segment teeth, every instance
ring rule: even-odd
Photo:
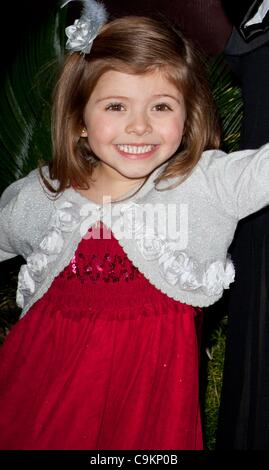
[[[117,145],[117,147],[120,151],[131,154],[141,154],[149,152],[153,150],[155,146],[156,145],[133,146],[135,145]]]

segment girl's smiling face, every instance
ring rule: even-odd
[[[158,70],[142,75],[129,74],[116,71],[109,71],[103,74],[97,83],[86,106],[84,114],[84,122],[87,129],[81,135],[87,137],[91,149],[99,158],[98,175],[107,176],[125,184],[129,181],[145,179],[149,174],[167,160],[177,151],[182,139],[186,114],[184,99],[179,90]]]

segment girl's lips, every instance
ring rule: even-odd
[[[120,155],[126,158],[131,159],[137,160],[144,159],[148,158],[153,155],[160,145],[147,145],[145,144],[144,146],[151,146],[152,148],[151,150],[144,152],[140,153],[136,153],[125,151],[124,151],[117,145],[115,146],[117,150]],[[144,145],[140,145],[136,147],[144,147],[142,146]]]

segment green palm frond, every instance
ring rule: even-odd
[[[222,146],[225,151],[230,152],[239,150],[240,131],[242,118],[242,109],[243,107],[240,87],[236,83],[234,78],[225,60],[223,54],[220,55],[208,61],[208,72],[209,80],[218,109],[222,126]]]
[[[26,175],[31,170],[36,167],[39,160],[49,160],[51,155],[50,138],[50,100],[56,73],[63,54],[63,37],[64,11],[54,11],[48,20],[33,37],[29,37],[27,42],[20,49],[13,65],[9,67],[2,82],[0,93],[0,106],[2,118],[0,130],[0,194],[5,187],[16,179]]]

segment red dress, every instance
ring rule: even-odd
[[[152,285],[129,260],[113,234],[110,239],[82,239],[69,265],[57,276],[47,292],[10,331],[0,353],[0,449],[135,449],[202,449],[202,440],[199,406],[198,379],[199,349],[197,337],[197,327],[201,318],[201,310],[181,303],[170,298]]]

